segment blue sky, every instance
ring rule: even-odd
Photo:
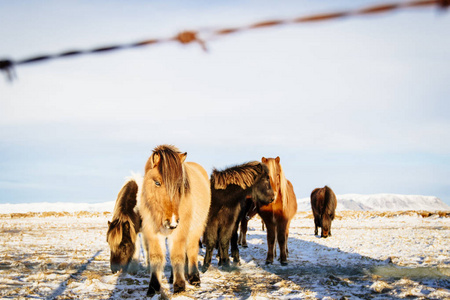
[[[155,145],[173,144],[188,152],[188,159],[202,164],[208,172],[251,160],[280,156],[286,175],[292,182],[298,198],[307,198],[313,189],[327,184],[338,194],[353,193],[367,194],[384,193],[434,195],[450,205],[450,62],[449,15],[434,8],[426,8],[318,23],[293,25],[249,31],[208,41],[208,54],[197,45],[164,44],[117,52],[76,57],[16,67],[18,78],[13,84],[0,80],[0,203],[15,203],[48,201],[93,202],[114,201],[126,175],[132,171],[142,173],[146,161]],[[36,55],[111,45],[172,36],[183,30],[239,26],[274,18],[290,18],[318,13],[359,8],[385,2],[379,1],[217,1],[0,1],[0,58],[21,59]]]

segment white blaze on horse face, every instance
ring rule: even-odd
[[[172,215],[169,228],[171,229],[175,229],[178,225],[178,217],[174,214],[172,214]]]

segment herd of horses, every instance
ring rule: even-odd
[[[142,244],[145,260],[151,275],[147,295],[151,296],[160,292],[165,260],[166,242],[167,242],[172,270],[169,283],[173,284],[173,293],[185,292],[187,280],[193,286],[200,286],[200,274],[198,266],[198,258],[199,248],[204,245],[206,250],[201,271],[206,272],[210,266],[214,249],[217,249],[220,266],[226,270],[231,268],[229,252],[230,245],[234,266],[239,264],[239,244],[246,248],[246,233],[248,220],[256,214],[260,216],[267,231],[267,242],[268,248],[266,264],[272,264],[276,254],[276,243],[278,243],[280,254],[279,258],[281,265],[287,265],[289,225],[297,211],[297,202],[292,183],[286,179],[279,158],[263,158],[259,161],[253,161],[221,170],[213,169],[210,178],[202,166],[196,163],[186,161],[186,153],[171,145],[162,145],[155,148],[145,165],[145,172],[143,177],[136,175],[128,179],[120,190],[115,205],[112,220],[108,222],[107,240],[111,251],[110,262],[112,272],[123,271],[133,273],[137,271],[139,256]],[[334,192],[328,187],[314,189],[311,195],[311,205],[314,217],[315,235],[318,235],[318,226],[322,228],[321,237],[331,236],[331,222],[334,218],[337,201]],[[142,241],[138,238],[141,232]]]

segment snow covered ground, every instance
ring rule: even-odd
[[[222,271],[214,258],[211,268],[201,275],[202,283],[200,289],[188,285],[187,291],[179,295],[172,295],[172,286],[165,281],[163,295],[155,295],[154,299],[170,298],[175,299],[391,299],[402,298],[425,299],[450,299],[450,213],[443,213],[339,211],[333,225],[333,236],[325,240],[313,235],[313,220],[310,212],[299,212],[291,224],[289,243],[289,266],[282,266],[276,261],[273,265],[265,266],[266,246],[266,232],[262,231],[260,218],[253,218],[249,223],[248,248],[241,248],[241,265],[231,272]],[[144,267],[136,275],[122,274],[112,274],[109,267],[109,250],[106,240],[107,220],[111,220],[111,214],[102,212],[21,214],[3,212],[0,218],[0,299],[21,299],[25,298],[50,299],[138,299],[145,298],[149,277]],[[199,258],[201,264],[205,250],[201,250]],[[168,277],[170,270],[168,265],[165,272]]]

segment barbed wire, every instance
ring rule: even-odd
[[[0,71],[3,71],[9,81],[13,81],[16,77],[14,66],[46,61],[61,58],[123,50],[162,43],[173,42],[178,42],[182,44],[187,44],[196,42],[207,52],[206,41],[217,37],[255,29],[284,25],[288,25],[311,22],[325,21],[347,17],[384,13],[407,8],[414,8],[431,6],[435,6],[443,9],[450,6],[450,0],[415,0],[415,1],[392,3],[377,5],[355,10],[334,12],[304,16],[291,19],[273,20],[268,20],[251,24],[246,26],[225,28],[213,30],[183,31],[172,37],[166,38],[144,40],[132,43],[122,44],[83,50],[75,50],[67,51],[55,54],[40,55],[16,61],[8,59],[0,60]],[[202,39],[199,37],[202,33],[208,35],[208,39]]]

